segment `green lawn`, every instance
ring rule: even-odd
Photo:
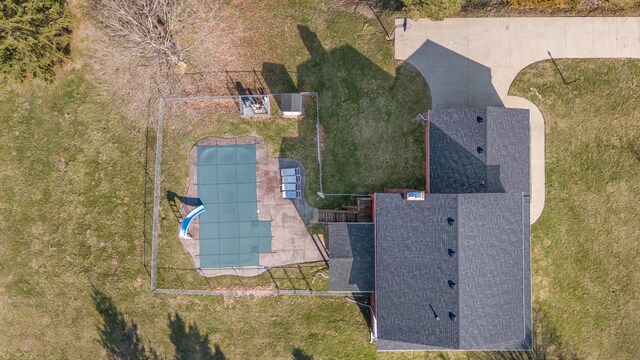
[[[393,58],[393,42],[385,40],[385,32],[376,19],[367,19],[356,13],[333,10],[330,1],[273,1],[267,6],[258,8],[248,3],[231,4],[245,33],[255,33],[261,35],[244,39],[247,51],[245,67],[256,69],[265,79],[266,86],[271,92],[306,91],[318,92],[320,120],[322,126],[323,186],[324,193],[369,193],[382,190],[386,187],[406,187],[425,188],[425,158],[423,126],[416,119],[419,112],[426,113],[430,106],[430,97],[427,83],[412,66],[398,63]],[[299,158],[309,170],[310,179],[317,179],[314,119],[304,118],[296,136],[286,135],[284,140],[277,144],[280,156],[293,156]],[[353,199],[331,198],[316,202],[315,194],[320,189],[313,181],[307,189],[307,199],[318,207],[335,208]],[[196,67],[207,68],[210,64],[206,60],[194,62]],[[389,14],[382,17],[388,29],[392,22]],[[316,116],[311,108],[306,117]],[[269,21],[254,21],[258,17]]]
[[[206,279],[195,271],[192,258],[184,249],[176,235],[180,219],[176,216],[167,199],[168,192],[184,195],[187,189],[189,169],[188,155],[194,143],[198,140],[208,136],[230,137],[239,136],[256,136],[264,139],[271,157],[285,156],[308,160],[304,163],[311,174],[308,185],[313,188],[318,186],[316,151],[312,141],[315,137],[315,112],[314,99],[309,96],[307,103],[307,112],[311,115],[299,121],[280,118],[277,113],[269,119],[256,121],[241,118],[233,102],[214,101],[215,109],[184,103],[165,106],[165,128],[163,146],[161,201],[161,213],[158,262],[158,288],[204,289],[249,289],[253,288],[270,289],[301,289],[326,290],[328,283],[321,275],[312,281],[317,272],[327,273],[325,263],[277,269],[253,278],[243,278],[235,276],[225,276]],[[150,153],[148,171],[153,172],[153,157]],[[304,144],[299,134],[303,134],[310,144]],[[294,281],[287,281],[287,277],[294,277]],[[181,207],[179,199],[175,203]],[[146,254],[150,255],[149,247]]]
[[[379,356],[384,359],[520,359],[547,358],[556,359],[640,359],[637,331],[640,327],[640,222],[637,215],[640,209],[640,60],[557,60],[567,82],[580,78],[576,83],[565,85],[551,61],[536,63],[523,70],[512,85],[511,94],[527,98],[538,106],[545,118],[546,146],[546,202],[542,217],[532,226],[532,256],[535,340],[536,352],[530,356],[520,353],[444,353],[414,354],[408,353]]]
[[[37,359],[106,358],[108,354],[144,358],[155,352],[167,358],[197,350],[205,358],[324,359],[375,358],[375,346],[369,344],[366,324],[357,306],[340,298],[280,297],[210,297],[150,295],[148,274],[143,264],[143,243],[149,228],[144,215],[149,190],[146,184],[146,143],[153,143],[136,121],[122,117],[114,101],[87,80],[88,69],[66,69],[52,85],[31,81],[0,88],[0,186],[3,190],[0,207],[0,358]],[[533,265],[536,318],[544,329],[546,351],[589,358],[631,359],[640,357],[635,346],[636,329],[640,328],[639,255],[640,134],[637,122],[640,117],[639,61],[584,61],[559,61],[566,78],[582,78],[576,84],[564,85],[548,61],[529,67],[517,78],[512,93],[527,97],[540,106],[547,125],[547,195],[545,212],[533,229]],[[269,20],[251,25],[265,31],[263,50],[255,50],[256,69],[266,62],[283,64],[301,90],[319,90],[325,152],[325,191],[372,191],[387,186],[417,186],[423,182],[423,145],[412,117],[429,107],[427,87],[415,71],[394,63],[391,44],[381,37],[375,21],[325,8],[323,3],[281,1],[264,8]],[[307,122],[298,127],[229,123],[214,130],[232,134],[253,133],[263,136],[277,154],[298,155],[312,167],[305,137],[313,133]],[[458,354],[405,354],[379,356],[383,358],[462,357]],[[187,158],[180,139],[167,160]],[[281,32],[290,39],[285,45],[276,40]],[[185,179],[168,175],[177,188]],[[469,354],[478,358],[491,358],[489,354]],[[309,30],[297,29],[296,24],[306,24]],[[311,33],[316,33],[321,49]]]
[[[248,120],[240,118],[232,104],[226,106],[214,101],[207,106],[202,103],[183,103],[167,107],[162,170],[162,214],[160,240],[158,287],[197,289],[224,286],[230,287],[271,286],[268,277],[246,280],[230,277],[206,280],[191,269],[194,264],[174,235],[179,222],[165,202],[164,193],[171,191],[181,195],[186,191],[188,171],[187,156],[194,142],[206,136],[258,136],[265,140],[272,157],[291,157],[301,160],[307,171],[306,198],[312,205],[322,208],[335,208],[354,200],[348,197],[330,197],[318,200],[316,193],[320,190],[316,143],[316,109],[320,113],[322,157],[323,189],[325,193],[370,193],[382,190],[386,187],[425,188],[425,157],[423,124],[415,120],[419,112],[426,113],[430,100],[428,87],[420,74],[409,65],[399,64],[393,59],[393,43],[384,39],[383,30],[375,19],[367,20],[356,14],[326,9],[326,4],[311,2],[276,2],[260,10],[263,16],[273,18],[280,26],[267,26],[262,22],[251,22],[243,5],[231,5],[248,32],[262,33],[261,37],[249,37],[247,47],[256,53],[250,58],[258,60],[245,66],[252,67],[272,93],[299,91],[319,92],[319,108],[309,95],[305,107],[306,116],[298,121],[280,118],[277,113],[268,120]],[[229,75],[246,87],[255,81],[253,75],[233,70]],[[225,79],[217,74],[209,75],[209,83],[220,83]],[[207,62],[194,60],[195,69],[209,67]],[[283,38],[289,39],[285,45],[275,40]],[[281,51],[271,53],[275,47]]]
[[[201,348],[206,339],[211,349],[230,358],[304,358],[306,353],[316,358],[374,358],[375,347],[369,343],[367,327],[358,307],[342,298],[281,297],[247,298],[152,296],[148,290],[148,273],[143,264],[143,244],[148,235],[149,188],[145,171],[154,154],[146,148],[155,141],[138,122],[123,117],[108,94],[87,82],[90,71],[68,69],[52,84],[32,82],[4,86],[0,92],[1,185],[4,191],[0,204],[0,222],[5,240],[0,245],[0,358],[103,358],[110,354],[148,355],[152,350],[168,358],[189,348]],[[392,44],[379,35],[373,21],[365,21],[359,15],[322,11],[312,3],[305,3],[302,12],[295,3],[281,15],[294,35],[298,33],[295,23],[306,23],[325,45],[334,68],[342,73],[327,85],[310,83],[331,75],[331,67],[321,63],[306,71],[307,84],[300,89],[320,90],[323,125],[330,133],[332,125],[344,120],[346,134],[334,134],[336,146],[326,154],[329,172],[326,187],[332,191],[369,189],[351,187],[358,176],[376,191],[383,184],[382,178],[372,179],[366,170],[367,165],[381,177],[391,164],[367,163],[376,149],[397,149],[400,159],[406,146],[412,148],[418,174],[422,174],[423,159],[421,139],[415,134],[415,145],[393,144],[396,135],[383,135],[394,130],[398,136],[420,127],[411,121],[417,112],[429,108],[425,82],[410,69],[398,69],[406,82],[396,80]],[[208,134],[258,134],[268,142],[274,155],[301,157],[310,171],[314,171],[313,116],[297,124],[222,122]],[[282,51],[279,58],[264,56],[264,62],[285,63],[294,78],[310,57],[299,34],[291,42],[292,57]],[[165,158],[168,163],[186,160],[188,139],[182,138]],[[351,137],[355,145],[354,164],[345,164],[338,147]],[[387,138],[377,146],[367,142],[371,135],[359,130],[371,130]],[[411,174],[399,174],[398,186],[415,181]],[[335,174],[341,171],[350,176],[344,188]],[[180,178],[166,178],[167,183],[184,184],[184,173],[179,173]],[[406,101],[417,99],[411,106],[396,104],[395,99]],[[344,92],[343,86],[350,86],[359,93]],[[177,256],[190,265],[184,251]],[[196,140],[203,129],[192,129]],[[399,115],[390,119],[377,113]],[[183,251],[178,246],[167,250]]]
[[[585,358],[640,359],[637,332],[640,327],[640,230],[640,88],[640,60],[559,60],[558,64],[567,81],[580,80],[567,86],[563,83],[552,63],[548,61],[535,64],[525,69],[512,85],[511,92],[535,103],[545,116],[546,148],[546,202],[542,218],[532,227],[533,285],[535,302],[539,305],[549,326],[554,328],[568,351]]]
[[[71,71],[53,84],[29,83],[4,88],[1,93],[0,128],[0,165],[3,196],[0,202],[0,224],[3,235],[0,252],[0,358],[102,358],[107,355],[100,342],[102,332],[105,347],[115,351],[141,352],[129,330],[134,322],[143,345],[169,357],[208,333],[212,353],[216,343],[228,358],[291,358],[293,351],[310,353],[319,358],[370,358],[376,349],[369,344],[366,325],[357,307],[341,298],[278,297],[248,298],[156,296],[149,294],[148,276],[142,262],[145,132],[115,112],[86,79],[81,71]],[[186,325],[175,319],[176,312]]]

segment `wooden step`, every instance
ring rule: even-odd
[[[318,221],[323,223],[336,222],[357,222],[357,218],[358,212],[339,210],[319,210],[318,213],[319,216]]]

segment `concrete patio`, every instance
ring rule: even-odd
[[[260,267],[239,267],[216,269],[200,269],[201,273],[207,277],[223,275],[256,276],[269,268],[293,264],[322,261],[327,258],[326,252],[322,245],[314,240],[308,232],[305,224],[292,200],[282,198],[280,187],[281,182],[280,177],[281,159],[269,157],[266,145],[262,139],[251,137],[226,138],[208,137],[198,141],[197,145],[204,146],[219,145],[256,144],[256,160],[258,220],[271,221],[271,228],[272,240],[270,253],[260,253],[259,258]],[[193,259],[196,268],[200,268],[198,239],[199,235],[197,218],[191,225],[190,231],[193,240],[179,239]],[[197,183],[197,147],[194,146],[189,155],[190,166],[189,181],[189,187],[185,197],[192,198],[198,198]],[[195,206],[183,206],[180,211],[183,217]]]

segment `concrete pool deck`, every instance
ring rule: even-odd
[[[554,17],[550,18],[458,18],[435,22],[427,19],[407,20],[407,31],[402,30],[403,19],[396,19],[395,46],[395,59],[407,61],[419,70],[429,85],[433,109],[479,106],[499,106],[529,109],[531,126],[531,211],[530,222],[534,223],[543,212],[545,195],[545,154],[544,145],[545,131],[543,115],[534,104],[525,99],[507,95],[511,84],[521,70],[534,62],[556,58],[640,58],[640,17],[614,17],[582,18]]]
[[[265,271],[269,268],[294,264],[322,261],[326,259],[326,253],[321,244],[317,244],[308,231],[293,202],[287,199],[283,199],[280,190],[280,159],[269,157],[266,145],[262,139],[251,137],[226,138],[208,137],[198,141],[196,145],[201,146],[256,144],[256,161],[258,220],[271,221],[271,252],[259,254],[259,267],[254,266],[212,269],[200,269],[199,252],[199,228],[197,219],[192,223],[190,231],[193,240],[180,239],[182,244],[193,259],[195,266],[203,276],[210,277],[222,275],[255,276]],[[197,147],[194,146],[189,155],[190,168],[189,179],[189,186],[185,197],[192,198],[198,198],[197,183]],[[182,206],[180,211],[183,217],[195,206]]]

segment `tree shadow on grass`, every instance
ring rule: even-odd
[[[138,329],[136,323],[132,321],[128,322],[125,318],[123,313],[119,312],[112,299],[94,286],[92,286],[92,298],[95,309],[102,317],[103,323],[97,326],[97,330],[99,334],[100,338],[99,342],[106,351],[109,359],[135,360],[144,359],[161,359],[151,346],[145,347],[138,333]]]
[[[227,358],[216,343],[213,350],[209,347],[209,337],[207,333],[202,334],[195,323],[187,325],[178,313],[174,313],[174,315],[168,314],[168,326],[170,330],[170,339],[175,347],[175,360],[224,360]]]
[[[92,285],[92,300],[95,308],[102,318],[102,323],[96,327],[100,338],[99,342],[106,351],[108,359],[119,360],[160,360],[165,358],[157,353],[151,345],[145,346],[138,333],[138,328],[135,322],[126,319],[123,313],[119,311],[112,298]],[[168,325],[170,332],[170,339],[175,348],[175,360],[225,360],[226,357],[218,345],[214,344],[214,350],[210,348],[208,334],[201,332],[195,323],[187,325],[178,313],[168,315]]]
[[[292,355],[294,360],[312,360],[313,358],[312,356],[308,354],[303,350],[297,347],[295,347],[292,351]]]

